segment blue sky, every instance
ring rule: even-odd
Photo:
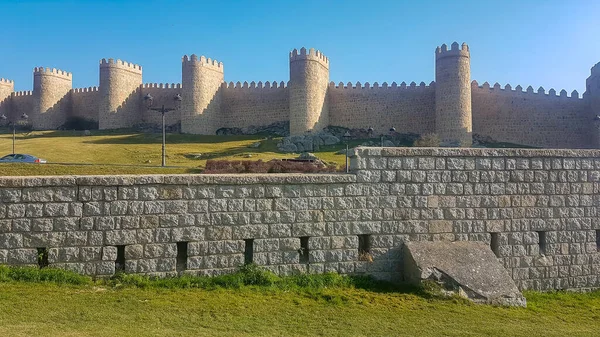
[[[2,24],[0,60],[0,76],[15,80],[15,90],[32,90],[32,70],[34,66],[55,67],[73,73],[74,87],[98,86],[98,61],[102,58],[118,58],[143,65],[145,83],[160,82],[179,83],[181,79],[181,57],[185,54],[205,55],[225,63],[225,81],[288,81],[288,51],[305,46],[322,50],[331,61],[330,78],[336,82],[429,82],[434,80],[434,49],[439,44],[465,41],[470,45],[472,79],[484,82],[538,87],[583,91],[590,68],[600,60],[600,0],[564,0],[410,1],[217,1],[14,1],[0,0],[0,20]]]

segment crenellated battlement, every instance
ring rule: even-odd
[[[141,88],[150,88],[169,89],[180,89],[181,87],[181,83],[145,83],[141,85]]]
[[[117,68],[141,74],[142,72],[142,66],[141,66],[137,64],[127,62],[119,59],[115,60],[111,58],[107,59],[104,58],[100,60],[100,68]]]
[[[435,52],[436,56],[436,59],[439,59],[453,56],[470,57],[470,53],[468,45],[464,42],[460,47],[457,42],[453,42],[449,51],[446,44],[442,44],[442,45],[437,47]]]
[[[598,62],[598,63],[594,65],[591,69],[591,75],[600,75],[600,62]]]
[[[388,84],[387,82],[383,82],[381,85],[377,82],[374,82],[372,86],[368,81],[363,84],[361,82],[357,82],[353,85],[350,81],[345,84],[342,82],[340,82],[336,85],[333,81],[329,83],[329,88],[344,89],[370,89],[375,90],[379,89],[386,90],[392,89],[411,90],[416,90],[435,89],[435,81],[431,81],[428,86],[425,82],[420,82],[419,86],[414,81],[407,85],[407,83],[403,82],[399,85],[395,82]]]
[[[238,81],[236,82],[223,82],[222,87],[226,89],[284,89],[288,87],[289,82],[280,81],[280,82],[275,81],[271,82],[267,81],[263,83],[262,81],[257,82],[253,81],[249,83],[246,81],[242,82]]]
[[[92,86],[94,87],[79,88],[75,88],[71,89],[71,92],[74,93],[80,93],[95,92],[99,91],[99,88],[96,86]]]
[[[12,80],[1,78],[0,79],[0,85],[7,86],[14,86],[14,81]]]
[[[325,56],[321,51],[311,48],[307,51],[306,47],[302,47],[299,51],[297,49],[293,49],[289,54],[290,62],[300,61],[301,60],[311,60],[319,62],[327,68],[329,68],[329,58]]]
[[[64,71],[59,69],[53,68],[35,67],[33,72],[34,76],[39,75],[48,75],[56,77],[63,78],[68,80],[72,80],[72,73]]]
[[[12,93],[12,96],[18,96],[16,97],[25,96],[31,96],[33,95],[33,91],[17,91]]]
[[[528,94],[533,95],[537,95],[551,97],[571,98],[574,99],[582,99],[579,94],[577,90],[573,90],[569,96],[566,90],[562,89],[558,95],[556,90],[552,88],[546,93],[545,89],[541,86],[535,91],[533,87],[529,85],[524,91],[522,86],[518,85],[513,89],[511,85],[507,84],[502,88],[500,84],[496,82],[492,87],[488,82],[485,82],[480,86],[476,80],[472,80],[471,86],[473,90],[477,90],[477,89],[501,93],[522,94],[526,95]]]
[[[223,63],[204,56],[199,57],[194,54],[189,55],[191,56],[185,55],[182,58],[182,64],[198,64],[203,67],[207,67],[215,70],[220,72],[224,72],[224,67]]]

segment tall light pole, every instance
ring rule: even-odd
[[[15,150],[16,130],[16,121],[13,121],[12,124],[12,131],[13,135],[12,140],[12,154],[15,154]],[[26,120],[28,119],[28,115],[25,113],[24,112],[21,116],[21,120]],[[5,120],[9,119],[3,114],[1,115],[0,116],[0,120]]]
[[[346,147],[345,156],[345,172],[348,173],[349,173],[349,167],[348,162],[349,156],[348,158],[349,146],[348,142],[351,138],[351,134],[348,132],[350,131],[346,131],[343,136],[343,138],[345,142]]]
[[[153,97],[149,94],[144,95],[144,101],[148,110],[157,111],[162,114],[162,167],[166,167],[166,134],[165,117],[165,113],[168,112],[178,110],[180,107],[182,99],[180,93],[173,97],[173,101],[176,107],[172,108],[166,108],[164,104],[159,108],[157,107],[152,107],[153,103]]]

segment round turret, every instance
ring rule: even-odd
[[[470,68],[470,57],[469,48],[465,42],[459,49],[458,43],[454,42],[449,51],[445,44],[436,48],[436,71],[435,75],[436,89],[435,97],[436,113],[436,132],[445,146],[460,146],[467,147],[472,145],[472,120],[471,97]]]
[[[61,70],[39,67],[35,67],[34,72],[33,99],[33,109],[29,115],[29,121],[33,129],[40,130],[47,130],[56,129],[64,123],[66,119],[66,111],[68,107],[68,99],[67,95],[72,88],[72,74]]]
[[[591,68],[590,75],[586,80],[586,90],[583,96],[589,107],[590,114],[589,119],[595,121],[590,123],[592,138],[591,143],[591,147],[596,148],[600,148],[600,116],[600,92],[600,62]]]
[[[329,108],[327,94],[329,82],[329,59],[320,52],[311,48],[309,52],[304,48],[301,48],[299,53],[295,48],[290,54],[290,82],[289,86],[290,104],[290,135],[301,135],[308,131],[319,131],[328,126],[329,122]]]
[[[224,71],[223,64],[214,60],[208,59],[203,56],[199,58],[195,55],[187,56],[182,57],[182,99],[181,122],[181,131],[184,133],[214,135],[220,126],[221,88],[224,78]]]
[[[0,77],[0,115],[9,115],[9,104],[10,97],[14,89],[14,82]]]
[[[100,74],[99,93],[100,97],[99,110],[99,129],[114,129],[131,127],[141,121],[140,104],[141,98],[136,96],[142,83],[142,67],[136,64],[133,64],[119,60],[107,59],[100,60]]]

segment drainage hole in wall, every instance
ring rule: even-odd
[[[38,264],[38,265],[40,268],[44,268],[48,266],[49,265],[48,258],[48,249],[45,247],[41,247],[43,248],[37,248],[37,252],[38,260],[37,258]]]
[[[245,264],[249,264],[253,262],[253,243],[254,239],[245,239],[244,242],[245,242],[244,257],[244,262]]]
[[[360,261],[365,261],[372,262],[373,260],[371,253],[371,235],[369,234],[362,234],[358,235],[358,252],[359,256],[358,257]]]
[[[545,255],[546,253],[546,246],[547,248],[546,241],[546,232],[542,231],[538,231],[539,243],[539,253]]]
[[[299,258],[300,263],[308,263],[309,261],[309,244],[308,246],[309,241],[309,237],[305,236],[307,237],[300,237],[300,241]]]
[[[499,257],[499,233],[490,233],[491,237],[490,246],[491,250],[492,250],[496,257]]]
[[[116,245],[117,251],[117,256],[115,262],[115,271],[117,272],[121,271],[125,271],[125,245],[118,245],[117,247]]]
[[[187,269],[188,247],[188,242],[177,242],[177,258],[176,271],[179,272],[185,271]]]

